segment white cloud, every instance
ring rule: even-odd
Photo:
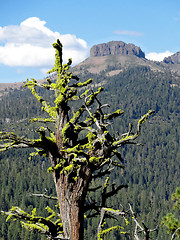
[[[53,51],[52,48],[44,48],[42,47],[29,44],[22,44],[18,45],[13,43],[9,43],[4,46],[5,47],[0,47],[0,62],[7,66],[11,66],[35,67],[48,66],[52,65],[54,57]]]
[[[39,67],[46,67],[54,65],[54,50],[51,44],[56,41],[57,38],[59,38],[63,45],[63,58],[66,62],[68,58],[72,58],[73,64],[77,64],[83,60],[88,56],[89,50],[87,44],[84,40],[78,38],[74,35],[68,34],[64,35],[60,35],[60,33],[51,31],[50,29],[45,26],[46,22],[41,20],[36,17],[31,17],[24,21],[19,25],[0,27],[0,63],[9,66],[16,66]]]
[[[67,35],[61,35],[59,38],[63,45],[64,50],[63,53],[63,57],[67,62],[68,58],[72,58],[73,64],[75,64],[79,63],[83,60],[88,57],[89,53],[89,49],[87,44],[84,40],[80,39],[77,39],[75,35],[65,34]]]
[[[117,30],[113,32],[116,34],[121,35],[136,36],[143,36],[143,33],[135,31],[121,30]]]
[[[152,52],[146,55],[146,58],[150,60],[157,61],[163,61],[165,57],[167,57],[173,54],[173,53],[170,52],[170,51],[166,51],[161,53]]]

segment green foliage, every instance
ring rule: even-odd
[[[5,153],[1,154],[0,159],[0,168],[3,169],[3,174],[0,174],[0,181],[1,203],[0,210],[7,212],[13,205],[18,206],[26,212],[30,213],[35,207],[36,209],[37,215],[42,216],[45,218],[48,217],[47,211],[45,209],[48,204],[53,210],[57,212],[57,210],[54,205],[54,201],[52,200],[49,201],[45,199],[37,197],[31,195],[31,193],[42,193],[47,187],[47,195],[55,195],[55,191],[52,178],[49,174],[47,176],[46,170],[50,164],[43,158],[37,158],[37,162],[33,161],[28,162],[28,156],[31,151],[23,150],[8,150],[8,157]],[[25,239],[27,240],[32,239],[43,240],[48,239],[44,236],[42,236],[34,231],[28,233],[28,231],[24,230],[19,223],[19,221],[5,221],[5,216],[2,215],[0,218],[0,223],[4,230],[0,234],[0,239]]]
[[[124,234],[123,230],[122,232],[123,227],[118,226],[114,226],[109,228],[108,228],[104,230],[101,229],[98,235],[98,240],[104,240],[105,235],[106,235],[111,232],[114,231],[115,231],[119,230],[121,234]],[[103,225],[103,228],[106,223],[105,221]]]
[[[171,198],[174,202],[175,200],[174,209],[180,210],[180,187],[179,187],[176,189],[176,191],[174,194],[173,193]]]
[[[172,213],[168,213],[164,218],[163,216],[162,224],[166,226],[169,234],[173,234],[174,237],[171,239],[174,239],[176,235],[179,240],[180,238],[180,219],[176,218],[177,213],[179,218],[180,206],[180,188],[179,186],[176,190],[176,191],[172,196],[171,198],[174,202],[175,200],[174,206],[174,210],[177,210],[177,212],[173,214]]]
[[[42,234],[45,234],[49,236],[50,238],[61,234],[63,233],[62,228],[62,224],[58,215],[58,221],[57,219],[54,223],[52,220],[56,215],[56,214],[50,207],[46,207],[46,210],[51,214],[47,217],[46,218],[37,216],[36,213],[36,208],[33,209],[31,214],[29,214],[18,207],[13,207],[8,211],[10,212],[0,212],[3,214],[9,215],[8,216],[6,220],[7,221],[11,218],[13,218],[15,220],[20,219],[21,223],[23,227],[30,231],[36,231]]]

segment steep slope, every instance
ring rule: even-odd
[[[135,55],[109,55],[105,56],[89,57],[81,63],[74,67],[75,74],[76,73],[85,73],[89,72],[91,73],[98,74],[102,71],[107,71],[107,74],[111,75],[115,75],[122,71],[126,70],[128,67],[141,66],[149,66],[154,71],[165,71],[164,66],[160,66],[155,63],[144,58],[140,58]],[[115,73],[115,70],[119,70],[117,71]]]
[[[141,48],[136,46],[133,44],[127,44],[121,41],[114,41],[106,43],[99,44],[92,47],[90,51],[90,57],[86,59],[78,65],[74,67],[74,72],[78,74],[81,73],[85,73],[89,72],[90,73],[99,74],[100,72],[105,70],[109,76],[115,75],[125,70],[130,67],[139,66],[147,66],[151,68],[151,70],[159,72],[170,71],[175,74],[180,75],[180,64],[173,60],[169,60],[172,58],[165,59],[164,61],[160,62],[151,61],[145,58],[145,55]],[[173,59],[177,59],[178,53],[173,57]],[[175,64],[172,64],[172,61],[174,61]]]

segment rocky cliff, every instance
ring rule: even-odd
[[[180,52],[178,52],[168,57],[164,58],[163,62],[167,63],[176,64],[180,64]]]
[[[101,56],[114,55],[123,55],[121,56],[129,55],[133,55],[137,56],[141,58],[145,58],[145,55],[143,51],[138,47],[133,44],[127,44],[121,41],[111,41],[111,42],[95,45],[91,48],[90,52],[90,56],[93,57]]]

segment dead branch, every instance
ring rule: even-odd
[[[52,200],[56,200],[57,202],[58,198],[56,197],[50,196],[43,194],[35,194],[31,193],[28,195],[33,196],[41,197]]]

